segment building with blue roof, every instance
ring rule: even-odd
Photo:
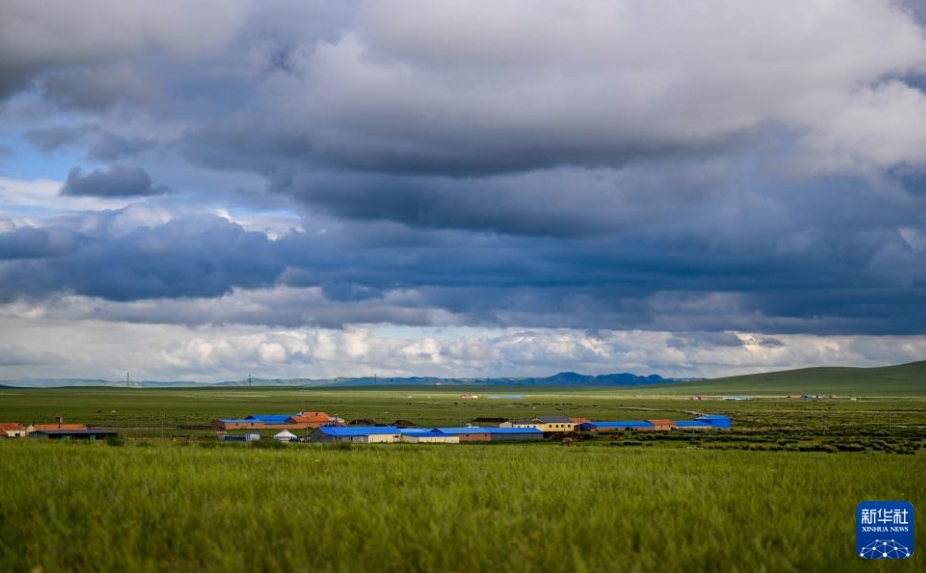
[[[400,429],[401,439],[403,442],[414,443],[458,443],[461,441],[458,435],[449,434],[444,432],[440,429],[436,428],[430,429],[410,428],[408,429]]]
[[[707,423],[711,428],[727,429],[731,428],[731,420],[728,416],[718,415],[703,415],[695,418],[695,421],[699,421]]]
[[[610,421],[588,422],[576,426],[576,431],[591,432],[633,430],[643,431],[659,429],[671,429],[671,427],[682,429],[731,429],[731,421],[729,417],[721,415],[704,415],[688,421],[669,421],[665,420],[643,421]],[[664,425],[657,428],[656,422]]]
[[[270,415],[260,414],[255,415],[250,415],[245,419],[259,421],[267,425],[283,425],[287,424],[290,418],[294,418],[299,416],[299,414],[274,414]]]
[[[323,426],[313,431],[307,438],[308,442],[320,443],[339,442],[370,443],[389,443],[401,441],[401,433],[398,427],[392,426],[349,426],[345,427]]]
[[[521,428],[517,427],[513,428],[479,427],[464,427],[462,428],[439,428],[442,432],[459,436],[461,442],[471,442],[475,441],[482,442],[521,441],[538,441],[542,440],[544,435],[542,431],[536,428],[528,427]]]

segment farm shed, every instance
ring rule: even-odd
[[[110,436],[117,436],[118,432],[111,429],[48,429],[46,430],[37,430],[31,433],[29,437],[36,438],[43,438],[55,440],[95,440],[104,439]]]
[[[33,424],[26,427],[26,431],[30,435],[35,432],[53,430],[66,430],[70,431],[85,430],[88,428],[85,424],[73,424],[58,423],[54,424]]]
[[[601,422],[589,422],[577,425],[576,430],[586,432],[633,430],[645,430],[652,429],[652,425],[647,421],[605,421]]]
[[[499,428],[532,428],[537,429],[538,424],[532,420],[510,420],[499,424]]]
[[[330,416],[323,412],[301,412],[298,414],[285,419],[285,423],[300,429],[314,428],[335,423]]]
[[[548,433],[572,432],[575,428],[576,424],[571,418],[563,416],[542,416],[533,418],[529,420],[514,420],[500,424],[499,427],[504,428],[535,428]]]
[[[489,433],[489,442],[515,441],[541,441],[543,438],[543,432],[536,428],[482,428]]]
[[[249,415],[246,419],[258,421],[266,425],[273,425],[280,426],[289,424],[288,420],[299,416],[299,414],[258,414],[256,415]]]
[[[496,428],[465,427],[467,428],[439,428],[443,433],[458,436],[461,442],[486,442],[490,441],[490,430],[497,429]]]
[[[544,432],[558,433],[559,432],[570,432],[574,430],[576,424],[571,418],[563,416],[543,416],[534,418],[535,421],[539,423],[538,428]]]
[[[242,435],[234,435],[224,434],[219,436],[220,441],[235,442],[246,442],[259,441],[261,438],[261,433],[254,431],[249,431]]]
[[[695,421],[705,422],[713,428],[726,429],[731,428],[731,420],[729,417],[721,415],[705,415],[695,418]]]
[[[459,436],[444,433],[439,429],[435,429],[430,430],[414,429],[400,429],[401,437],[402,441],[410,443],[460,443]]]
[[[214,430],[219,431],[224,431],[240,429],[264,429],[265,425],[263,422],[248,418],[250,419],[221,419],[213,421],[211,425]]]
[[[15,438],[27,437],[26,427],[19,423],[0,423],[0,437]]]
[[[401,436],[399,429],[393,426],[367,426],[339,427],[323,426],[318,428],[308,436],[307,441],[321,443],[332,442],[380,443],[387,442],[399,442]]]
[[[711,429],[711,426],[707,423],[703,421],[691,420],[693,421],[676,421],[676,429],[681,430],[690,430],[707,429]]]
[[[651,424],[652,428],[641,428],[644,429],[649,429],[655,431],[672,431],[675,427],[675,422],[670,420],[659,419],[655,420],[646,420]]]

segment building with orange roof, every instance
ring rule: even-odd
[[[0,436],[11,438],[17,438],[26,437],[27,435],[26,427],[22,424],[18,423],[0,423]]]
[[[647,420],[652,426],[651,430],[656,431],[669,431],[673,430],[676,426],[675,422],[671,420]]]

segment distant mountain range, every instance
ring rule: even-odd
[[[0,388],[104,387],[139,388],[220,387],[271,387],[357,387],[380,386],[467,386],[480,387],[488,385],[497,386],[635,386],[675,383],[682,380],[665,378],[658,375],[640,376],[628,373],[597,375],[586,375],[573,372],[562,372],[552,376],[544,377],[461,378],[419,377],[347,377],[327,379],[317,379],[299,378],[295,379],[257,378],[209,383],[186,381],[135,381],[69,378],[63,379],[19,379],[4,381]]]

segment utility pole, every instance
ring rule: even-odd
[[[249,373],[248,380],[248,385],[249,389],[251,387],[252,379],[251,375]]]

